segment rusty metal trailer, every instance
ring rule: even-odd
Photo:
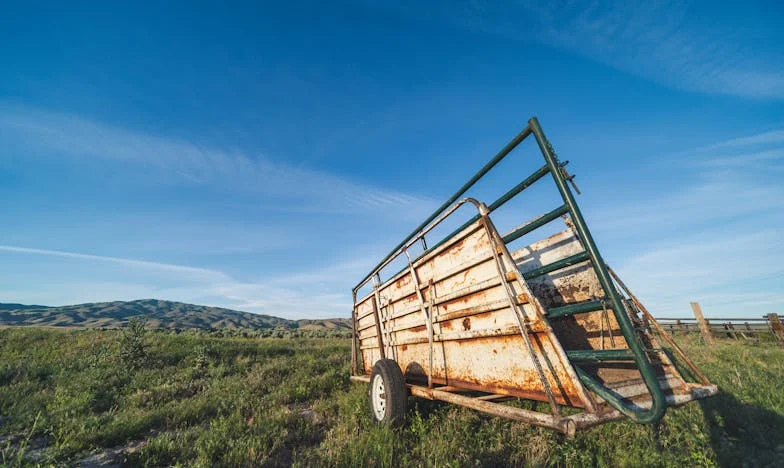
[[[530,119],[527,126],[461,188],[398,245],[353,289],[352,380],[369,383],[368,395],[373,417],[379,422],[395,424],[404,420],[408,395],[458,404],[494,415],[525,421],[573,435],[575,431],[626,416],[637,423],[656,423],[668,407],[716,394],[718,388],[707,380],[603,260],[568,184],[572,179],[545,136],[536,118]],[[489,205],[462,195],[528,137],[533,136],[546,163]],[[497,231],[490,214],[549,174],[564,204],[504,234]],[[428,248],[426,236],[463,207],[475,210],[475,215],[453,232]],[[558,219],[565,223],[564,230],[512,251],[508,244]],[[525,409],[508,402],[519,398],[549,403],[549,412]],[[405,268],[383,281],[380,274],[400,259]],[[688,382],[675,363],[675,354],[698,382]],[[669,351],[660,345],[661,339],[669,345]]]

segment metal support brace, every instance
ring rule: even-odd
[[[515,313],[523,339],[542,383],[554,416],[560,416],[560,411],[548,380],[531,342],[529,334],[531,332],[528,320],[521,305],[519,305],[514,293],[507,281],[502,281],[506,294],[509,300],[510,306]],[[496,266],[498,273],[501,278],[505,278],[506,276],[500,256],[500,252],[501,246],[497,242],[493,234],[488,216],[488,211],[485,205],[479,204],[482,225],[483,225],[490,241],[490,245],[493,251]]]
[[[420,283],[415,269],[412,264],[410,256],[406,248],[404,252],[407,258],[409,269],[414,287],[419,301],[421,310],[423,314],[428,333],[429,353],[428,386],[428,388],[432,388],[433,360],[433,323],[431,319],[430,314],[426,305],[419,285]]]

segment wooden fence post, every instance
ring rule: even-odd
[[[705,319],[702,313],[700,306],[698,302],[691,302],[690,304],[700,328],[701,332],[706,343],[711,346],[715,344],[714,343],[712,332],[708,323]]]
[[[774,334],[778,340],[779,344],[784,348],[784,326],[781,321],[777,313],[772,313],[767,315],[772,331],[773,330]]]

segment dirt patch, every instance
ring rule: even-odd
[[[76,466],[83,468],[95,468],[100,467],[104,468],[113,467],[120,467],[123,461],[125,455],[138,451],[146,445],[146,440],[140,441],[132,441],[124,445],[100,451],[92,454],[76,462]]]

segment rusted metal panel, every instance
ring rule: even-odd
[[[377,328],[373,308],[374,295],[369,295],[356,307],[358,335],[365,369],[371,369],[374,361],[381,358],[377,331],[383,328],[382,339],[389,354],[397,361],[407,378],[426,380],[437,383],[545,401],[548,396],[519,332],[514,333],[518,320],[504,293],[503,282],[509,283],[527,322],[538,323],[541,310],[562,304],[602,298],[602,291],[595,274],[588,264],[574,266],[526,281],[517,281],[514,272],[524,273],[580,251],[581,245],[572,231],[568,229],[511,253],[509,259],[495,251],[487,229],[478,228],[478,221],[465,229],[455,242],[411,265],[418,278],[413,278],[411,270],[402,272],[379,287],[381,324]],[[583,314],[552,323],[552,333],[547,325],[532,325],[531,341],[538,356],[544,364],[544,373],[557,403],[577,407],[590,406],[595,398],[588,397],[562,349],[624,349],[626,344],[611,309]],[[612,388],[623,388],[624,397],[631,391],[639,391],[639,395],[628,395],[630,399],[646,393],[635,365],[616,363],[603,366],[586,366],[585,370]],[[662,382],[667,393],[685,394],[690,391],[666,357],[653,360],[658,374],[673,377]],[[494,255],[500,255],[508,271],[501,276],[493,263]],[[432,372],[430,338],[428,334],[428,320],[433,325]],[[423,316],[418,294],[430,312],[429,318]]]
[[[427,378],[443,384],[485,389],[545,401],[547,396],[520,332],[517,318],[509,303],[503,285],[509,278],[499,274],[493,260],[497,254],[486,229],[478,221],[465,229],[458,241],[443,247],[440,252],[424,257],[412,265],[418,278],[413,279],[411,272],[401,274],[379,286],[379,295],[389,301],[382,314],[383,328],[388,329],[392,353],[406,376],[413,378]],[[535,351],[544,363],[544,373],[558,403],[579,407],[586,406],[584,391],[577,380],[569,374],[570,365],[548,327],[537,323],[536,313],[529,309],[527,320],[531,322],[529,334]],[[430,347],[426,320],[417,299],[418,285],[425,305],[431,312],[433,327],[433,355],[432,374],[428,374],[430,359]],[[367,321],[359,320],[361,343],[372,343],[373,329]],[[518,294],[527,294],[525,285],[517,284],[513,290]],[[506,268],[515,268],[509,257]],[[526,304],[519,307],[531,309],[534,305]],[[372,347],[364,351],[376,352]]]

